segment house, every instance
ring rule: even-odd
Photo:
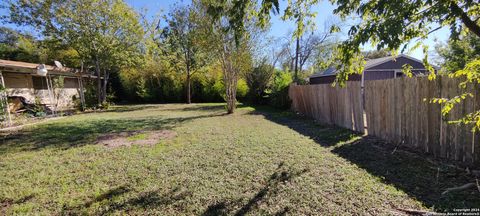
[[[4,60],[0,60],[0,84],[5,87],[5,91],[2,96],[10,99],[9,110],[11,113],[17,109],[18,101],[21,100],[26,103],[33,104],[39,103],[54,111],[59,110],[65,110],[74,108],[74,98],[78,98],[80,102],[84,103],[84,98],[83,80],[96,77],[81,72],[80,70],[63,67],[59,63],[58,66],[44,65],[24,62]],[[17,101],[17,105],[16,103],[11,101]]]
[[[416,76],[420,76],[424,75],[428,73],[422,61],[409,56],[404,54],[401,54],[397,56],[390,56],[374,59],[367,60],[362,74],[354,74],[349,76],[349,81],[362,81],[362,87],[363,85],[363,81],[368,80],[375,80],[392,79],[404,76],[404,74],[402,71],[403,65],[407,64],[412,66],[412,73]],[[335,68],[329,68],[324,71],[319,72],[314,74],[309,77],[310,84],[324,84],[333,83],[338,72]],[[439,68],[434,67],[435,71]]]

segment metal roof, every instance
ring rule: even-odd
[[[312,78],[326,76],[336,75],[337,71],[336,68],[330,67],[325,70],[314,74],[309,77]]]
[[[0,59],[0,71],[10,72],[17,73],[27,73],[36,74],[37,67],[41,64],[39,64],[32,63],[17,61],[5,60]],[[46,69],[48,70],[50,74],[59,75],[69,76],[73,76],[77,77],[81,75],[83,77],[88,77],[92,78],[97,77],[86,73],[81,73],[81,71],[77,69],[64,67],[60,68],[56,66],[49,65],[45,65]]]

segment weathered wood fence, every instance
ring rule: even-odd
[[[361,87],[359,82],[349,82],[345,88],[333,87],[328,84],[312,85],[290,86],[289,92],[289,96],[292,100],[292,108],[296,111],[313,118],[323,123],[336,125],[360,132],[364,132],[364,123]]]
[[[320,122],[339,126],[378,137],[388,141],[393,144],[411,147],[432,154],[437,157],[460,161],[467,163],[480,163],[480,136],[471,132],[471,126],[448,124],[447,120],[453,120],[480,108],[480,91],[478,87],[469,86],[468,91],[474,93],[474,98],[468,98],[456,106],[448,117],[441,117],[441,105],[429,103],[430,98],[439,97],[452,97],[462,93],[458,86],[461,81],[445,77],[440,77],[435,80],[431,81],[424,77],[402,78],[384,80],[366,81],[364,85],[363,94],[360,82],[347,82],[346,88],[334,87],[328,84],[312,85],[291,85],[289,92],[293,110],[315,119]]]

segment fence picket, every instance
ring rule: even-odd
[[[395,144],[403,142],[408,146],[419,149],[436,157],[462,161],[469,164],[480,162],[480,132],[472,133],[469,126],[448,124],[447,121],[457,119],[480,108],[480,90],[478,85],[471,85],[467,87],[468,92],[473,92],[474,96],[456,105],[448,117],[442,117],[440,105],[427,102],[433,97],[450,98],[463,92],[458,88],[459,80],[443,77],[430,81],[424,77],[401,78],[386,80],[366,81],[363,88],[363,96],[361,82],[349,81],[346,88],[333,87],[329,84],[313,85],[308,86],[292,85],[289,90],[289,96],[292,101],[292,110],[315,119],[322,123],[340,126],[356,131],[379,137]]]

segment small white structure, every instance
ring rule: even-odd
[[[45,77],[47,75],[48,71],[46,68],[45,64],[40,64],[37,68],[37,75]]]

